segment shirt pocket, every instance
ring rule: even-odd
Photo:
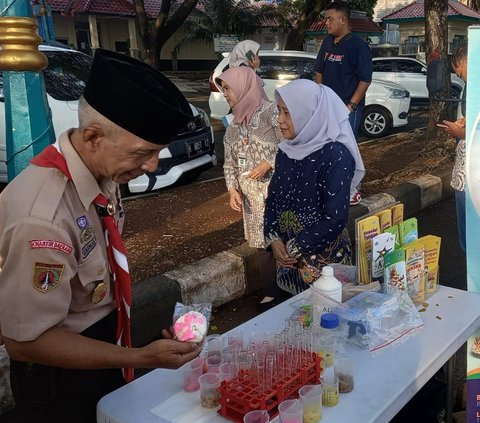
[[[72,295],[71,308],[75,311],[85,311],[99,305],[103,305],[112,301],[110,293],[110,281],[107,274],[108,268],[108,263],[97,245],[86,259],[78,263],[77,277],[72,282]],[[98,302],[98,296],[102,294],[103,298]],[[97,288],[97,293],[94,299],[94,293]]]

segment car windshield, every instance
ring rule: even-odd
[[[49,63],[48,67],[44,72],[45,83],[48,94],[55,99],[61,101],[69,101],[78,100],[83,93],[93,59],[87,55],[66,51],[44,51],[43,53],[47,56]]]

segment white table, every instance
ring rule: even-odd
[[[322,423],[363,422],[389,422],[395,415],[420,389],[455,353],[480,326],[480,294],[440,286],[440,291],[428,299],[429,307],[421,315],[425,324],[421,331],[396,348],[390,348],[374,357],[366,350],[348,346],[345,353],[355,361],[355,388],[351,393],[341,394],[339,404],[334,407],[323,407]],[[229,422],[212,410],[207,411],[200,406],[199,393],[184,393],[182,387],[182,376],[180,371],[158,369],[107,395],[100,400],[97,406],[97,421],[103,423],[166,423],[172,421],[158,416],[150,411],[168,399],[172,408],[183,408],[187,403],[189,408],[204,414],[208,413],[208,419],[191,419],[192,423],[205,420],[209,423]],[[293,309],[289,304],[299,298],[296,297],[235,328],[247,333],[257,330],[267,330],[280,331],[284,325],[284,318],[292,314]],[[174,419],[173,423],[179,423]]]

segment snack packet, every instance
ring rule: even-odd
[[[212,307],[212,303],[207,303],[187,305],[177,302],[173,314],[173,331],[174,339],[184,342],[193,342],[198,343],[202,342],[207,333],[211,315]]]

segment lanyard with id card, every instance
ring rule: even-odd
[[[239,153],[238,156],[238,167],[243,168],[245,167],[247,162],[246,155],[245,153]]]

